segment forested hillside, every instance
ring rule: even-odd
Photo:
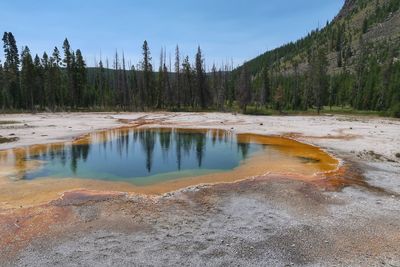
[[[332,22],[328,22],[322,30],[316,29],[303,39],[297,41],[268,52],[244,64],[245,68],[249,69],[253,77],[253,87],[256,93],[259,87],[259,94],[266,96],[268,102],[272,102],[284,109],[307,109],[311,107],[320,108],[324,106],[350,106],[355,109],[383,111],[400,117],[400,0],[346,0],[344,7]]]
[[[0,62],[0,108],[5,111],[22,110],[39,111],[43,110],[56,111],[85,109],[98,110],[218,110],[266,111],[274,109],[280,112],[291,110],[315,110],[319,112],[330,107],[360,110],[378,111],[388,115],[400,117],[400,0],[347,0],[343,8],[333,21],[327,23],[323,29],[316,29],[302,39],[265,53],[234,70],[232,66],[209,66],[211,71],[206,72],[202,51],[199,46],[194,60],[181,54],[177,45],[174,58],[166,60],[167,51],[161,50],[158,70],[153,69],[154,64],[149,47],[146,41],[142,44],[142,60],[129,65],[124,55],[117,54],[111,59],[106,58],[97,62],[95,67],[88,68],[80,49],[73,50],[67,38],[61,48],[55,47],[53,51],[33,56],[26,45],[19,51],[16,39],[11,32],[5,32],[3,36],[5,62]]]

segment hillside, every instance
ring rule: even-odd
[[[72,49],[67,38],[63,41],[62,50],[55,47],[52,52],[45,52],[42,56],[32,55],[27,45],[20,52],[14,35],[10,32],[5,32],[3,36],[5,59],[4,63],[0,63],[0,109],[5,110],[72,110],[80,108],[102,110],[100,109],[149,110],[159,109],[176,110],[230,110],[248,112],[264,110],[268,113],[273,109],[283,112],[292,110],[299,111],[317,110],[318,113],[327,107],[351,111],[358,110],[400,117],[400,0],[347,0],[336,17],[323,28],[314,30],[301,39],[260,55],[233,71],[231,65],[213,66],[210,73],[206,73],[205,59],[199,46],[194,60],[176,50],[174,64],[167,64],[166,51],[161,50],[159,70],[154,69],[150,50],[147,41],[143,41],[142,52],[143,58],[131,65],[127,65],[124,56],[120,57],[116,53],[110,64],[114,70],[109,69],[109,64],[98,63],[98,68],[88,68],[80,49]]]
[[[323,28],[314,30],[305,37],[263,54],[249,61],[235,71],[238,73],[245,68],[252,74],[254,93],[266,100],[262,102],[270,102],[282,109],[306,109],[317,106],[318,110],[325,105],[347,107],[360,110],[376,110],[396,116],[400,116],[400,64],[399,60],[400,50],[400,0],[347,0],[336,17]]]
[[[295,42],[290,43],[273,50],[267,52],[249,61],[245,65],[250,69],[253,74],[259,73],[265,65],[272,66],[279,66],[280,71],[288,73],[294,72],[294,65],[298,65],[298,68],[304,71],[308,65],[307,58],[308,50],[315,46],[322,46],[326,48],[329,65],[328,69],[330,73],[336,73],[341,71],[345,67],[355,69],[356,59],[360,52],[360,43],[362,42],[395,50],[397,56],[399,52],[400,28],[400,0],[346,0],[343,7],[335,18],[321,30],[316,29],[305,37]],[[346,60],[345,65],[343,60]]]

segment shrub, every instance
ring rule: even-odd
[[[390,116],[398,118],[400,118],[400,103],[396,103],[395,106],[394,104],[390,110]]]

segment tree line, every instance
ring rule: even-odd
[[[280,111],[289,110],[306,110],[313,109],[319,112],[324,108],[332,109],[333,107],[345,109],[350,107],[355,110],[380,112],[386,115],[400,117],[400,72],[399,47],[390,42],[385,41],[372,43],[361,40],[359,50],[352,60],[354,61],[351,66],[347,63],[347,59],[343,60],[341,67],[334,71],[328,72],[329,63],[327,55],[329,51],[324,45],[316,45],[308,49],[305,62],[302,64],[295,60],[291,62],[293,66],[290,72],[283,70],[281,64],[265,65],[260,71],[253,75],[253,91],[256,95],[252,103],[261,106],[265,104]],[[262,89],[269,88],[264,93]],[[263,101],[257,103],[257,98]]]
[[[233,84],[232,66],[225,65],[219,68],[213,65],[212,74],[207,73],[201,48],[198,47],[194,62],[190,62],[188,55],[183,58],[177,45],[174,65],[167,63],[165,49],[161,50],[159,69],[155,71],[153,65],[153,61],[148,43],[144,41],[142,48],[142,60],[136,65],[128,65],[124,55],[116,53],[110,65],[109,59],[97,62],[94,68],[87,67],[80,49],[72,50],[68,38],[64,40],[61,52],[56,46],[50,55],[44,52],[42,56],[36,55],[32,56],[28,46],[24,46],[20,54],[14,35],[10,32],[5,32],[3,36],[4,48],[4,63],[0,63],[0,108],[4,110],[30,110],[34,111],[47,110],[53,111],[64,110],[75,110],[83,108],[128,110],[132,111],[141,110],[168,109],[173,110],[194,109],[198,110],[211,109],[224,109],[228,104],[232,105],[235,100]]]
[[[351,12],[326,24],[325,28],[312,31],[304,38],[267,52],[244,64],[253,78],[253,84],[254,92],[259,95],[258,88],[262,88],[265,78],[265,73],[269,74],[271,105],[278,109],[289,110],[307,110],[311,108],[319,110],[325,106],[331,107],[350,108],[356,110],[376,111],[386,115],[400,117],[400,37],[385,33],[385,27],[392,27],[396,25],[392,18],[400,11],[400,0],[375,1],[369,0],[359,0],[353,2]],[[382,34],[382,38],[372,38],[376,34],[377,28]],[[365,19],[361,25],[356,22],[360,17]],[[382,26],[383,21],[389,25]],[[237,72],[241,72],[242,66]]]
[[[50,56],[45,52],[41,57],[37,54],[33,57],[28,47],[24,46],[20,54],[15,39],[11,31],[3,34],[5,60],[0,66],[0,109],[5,110],[57,111],[72,110],[122,110],[126,111],[163,110],[181,111],[192,110],[207,110],[255,112],[259,110],[274,109],[280,112],[287,110],[307,110],[313,107],[318,113],[326,106],[349,106],[361,110],[376,110],[388,112],[395,116],[400,116],[400,61],[395,59],[399,51],[391,42],[375,43],[360,42],[360,51],[350,57],[356,58],[355,67],[350,67],[349,58],[352,53],[345,29],[341,26],[336,28],[328,28],[322,33],[330,37],[329,42],[321,38],[315,43],[311,43],[303,56],[305,65],[297,58],[290,61],[292,72],[287,72],[281,64],[276,64],[276,60],[264,61],[259,71],[252,71],[252,65],[247,64],[235,69],[229,64],[218,67],[214,64],[207,72],[202,51],[199,46],[192,64],[188,56],[181,55],[178,45],[175,50],[174,63],[168,62],[165,49],[161,49],[158,71],[154,70],[152,57],[147,40],[142,45],[142,60],[136,65],[127,63],[124,54],[120,55],[116,52],[113,60],[98,61],[95,67],[87,67],[81,51],[72,49],[68,40],[64,40],[61,52],[56,46]],[[337,65],[340,71],[329,73],[327,55],[333,51],[338,53]],[[291,46],[282,49],[290,54]]]

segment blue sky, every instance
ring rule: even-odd
[[[160,49],[164,47],[173,55],[174,48],[178,43],[183,54],[189,55],[192,59],[198,45],[201,45],[208,66],[214,62],[218,64],[232,60],[237,65],[266,51],[305,35],[311,30],[323,25],[335,16],[345,0],[195,0],[58,0],[13,0],[0,2],[0,32],[9,31],[14,33],[18,46],[28,45],[32,52],[41,54],[45,51],[52,51],[55,45],[61,48],[63,39],[67,36],[73,49],[81,48],[88,65],[94,65],[95,58],[112,57],[117,49],[135,64],[140,60],[142,43],[146,39],[149,43],[153,57],[154,65],[158,65]]]

